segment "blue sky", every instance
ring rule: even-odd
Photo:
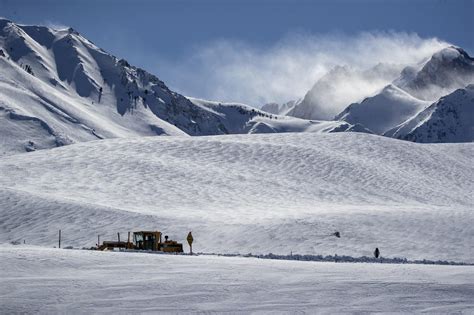
[[[378,1],[372,0],[350,1],[337,0],[329,1],[251,0],[155,1],[70,0],[65,1],[41,0],[0,0],[0,14],[19,23],[71,26],[99,46],[119,57],[123,57],[133,64],[144,68],[157,75],[174,89],[187,94],[192,93],[199,97],[212,97],[209,86],[214,83],[205,84],[206,78],[201,76],[199,84],[195,83],[198,73],[209,67],[209,60],[204,60],[202,56],[209,53],[208,49],[214,45],[221,48],[223,43],[237,52],[241,46],[244,52],[250,51],[255,55],[266,54],[285,43],[293,36],[317,38],[321,36],[338,36],[344,40],[359,36],[362,32],[379,32],[416,34],[422,39],[437,38],[462,47],[472,55],[474,51],[473,23],[474,0],[420,0]],[[246,101],[266,101],[270,97],[258,97],[250,95],[241,97]],[[223,58],[222,63],[235,60],[235,56]],[[252,72],[254,77],[258,73],[258,69]],[[223,71],[222,66],[214,71]],[[304,49],[304,45],[294,49]],[[189,72],[189,77],[181,72]]]

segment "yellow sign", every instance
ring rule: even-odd
[[[187,238],[188,244],[191,246],[193,242],[193,237],[191,233],[192,232],[189,232]]]

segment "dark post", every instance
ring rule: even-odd
[[[128,233],[127,248],[130,249],[131,248],[130,239],[130,230]]]
[[[101,246],[100,245],[100,235],[98,235],[98,238],[97,247]]]
[[[59,230],[59,236],[58,247],[61,248],[61,230]]]
[[[118,237],[118,242],[120,242],[120,233],[117,233]]]

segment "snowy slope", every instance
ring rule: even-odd
[[[20,68],[4,59],[0,58],[0,64],[7,75],[6,77],[0,77],[0,114],[2,139],[0,143],[0,153],[17,152],[24,152],[24,145],[31,141],[37,149],[52,147],[78,142],[107,138],[162,134],[175,135],[186,135],[184,132],[157,117],[150,112],[137,113],[122,116],[114,109],[105,104],[93,104],[66,93],[58,93],[55,88],[28,74]]]
[[[0,161],[0,238],[4,242],[26,240],[27,244],[55,246],[58,228],[63,230],[64,245],[93,246],[99,233],[104,238],[116,239],[116,232],[124,233],[138,229],[161,229],[173,239],[184,240],[188,231],[193,230],[196,251],[218,252],[267,253],[345,254],[355,256],[370,255],[377,246],[386,257],[424,258],[474,262],[471,246],[474,235],[473,220],[473,143],[425,145],[358,133],[313,134],[309,133],[284,134],[211,136],[207,137],[148,137],[132,139],[111,139],[81,143],[54,149],[3,157]],[[341,232],[341,239],[331,235],[336,231]]]
[[[252,107],[244,104],[236,103],[225,103],[198,99],[188,97],[194,104],[208,110],[221,117],[221,122],[219,128],[227,134],[281,133],[292,132],[332,133],[333,132],[354,132],[373,133],[359,124],[351,124],[341,121],[329,121],[307,120],[291,117],[272,114]]]
[[[376,94],[363,100],[362,102],[349,105],[346,109],[336,116],[336,119],[343,120],[353,124],[361,124],[377,134],[384,134],[389,136],[394,133],[388,130],[396,129],[407,120],[412,120],[430,105],[442,96],[450,93],[459,88],[463,88],[474,81],[474,59],[461,49],[456,47],[447,47],[436,53],[426,61],[419,64],[415,67],[408,67],[403,70],[399,78]],[[448,142],[457,142],[464,141],[462,135],[458,134],[460,138],[452,137],[442,137],[437,141]],[[463,120],[470,121],[474,120],[469,117],[464,117]],[[448,133],[451,131],[438,129],[442,133]],[[411,139],[416,141],[422,137]],[[449,120],[444,124],[449,125]]]
[[[270,113],[280,115],[287,115],[290,110],[291,112],[292,108],[300,101],[290,101],[282,104],[274,103],[270,103],[264,104],[261,108],[261,110]]]
[[[414,68],[410,67],[406,68],[400,77],[393,83],[408,92],[415,97],[424,100],[431,101],[435,101],[459,88],[462,88],[471,83],[474,83],[474,58],[470,57],[464,50],[458,47],[451,46],[443,49],[437,52],[427,61]]]
[[[410,141],[419,142],[474,142],[474,85],[469,85],[464,89],[460,89],[442,98],[424,110],[414,117],[409,119],[385,134],[387,136]]]
[[[9,136],[2,139],[2,151],[22,151],[25,143],[34,142],[35,147],[40,148],[102,138],[160,134],[185,135],[180,129],[155,115],[166,103],[175,103],[185,106],[190,102],[168,90],[161,81],[139,69],[128,66],[125,61],[121,61],[101,50],[71,29],[57,31],[43,27],[17,25],[3,18],[0,22],[0,62],[2,69],[0,80],[0,107],[2,124],[11,126]],[[151,94],[145,102],[144,94]],[[31,139],[30,134],[36,134],[36,139]],[[160,98],[164,104],[158,105]]]
[[[353,124],[360,124],[377,134],[382,134],[391,128],[403,122],[412,117],[420,111],[429,106],[430,102],[420,100],[415,98],[403,90],[393,85],[389,85],[375,96],[364,99],[362,102],[349,105],[343,112],[336,116],[336,120],[341,120]]]
[[[388,265],[380,264],[315,263],[309,262],[269,261],[247,258],[232,258],[208,256],[180,256],[50,249],[21,246],[0,246],[0,280],[0,312],[5,314],[106,313],[164,313],[168,314],[215,313],[286,313],[322,314],[375,312],[380,313],[472,313],[474,309],[472,301],[474,276],[473,266]]]

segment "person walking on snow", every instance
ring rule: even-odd
[[[375,258],[379,258],[380,254],[380,252],[378,248],[376,248],[374,252],[374,254]]]

